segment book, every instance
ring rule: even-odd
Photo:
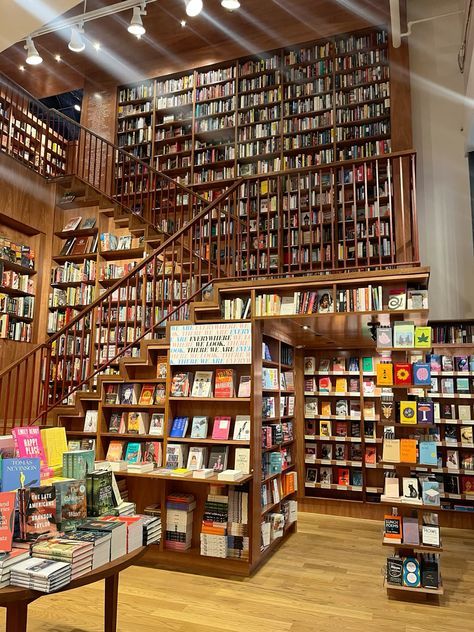
[[[316,358],[314,357],[305,357],[304,360],[304,373],[307,375],[314,375],[316,371]],[[319,371],[322,371],[321,367]]]
[[[136,463],[141,461],[142,451],[142,447],[140,443],[129,442],[126,447],[125,455],[124,460],[128,463]]]
[[[234,383],[234,369],[217,369],[216,372],[214,394],[214,398],[231,398],[235,396]]]
[[[175,417],[169,434],[169,438],[185,438],[187,430],[189,421],[189,417]]]
[[[117,385],[112,384],[108,384],[105,386],[104,397],[104,403],[110,405],[116,404],[119,402],[118,395],[118,389]]]
[[[93,433],[97,432],[98,412],[97,410],[87,410],[85,416],[83,430],[85,432],[89,432]]]
[[[129,413],[128,412],[127,431],[130,434],[140,434],[138,435],[148,434],[149,424],[150,426],[150,421],[148,413],[138,411],[136,412],[134,411]]]
[[[141,388],[140,390],[140,384],[123,383],[119,385],[119,403],[122,405],[137,405],[139,400]]]
[[[108,447],[106,455],[106,460],[115,462],[122,460],[124,445],[124,441],[111,441]]]
[[[422,504],[421,497],[419,489],[419,483],[417,478],[403,477],[402,481],[403,491],[403,500],[408,503],[415,504]]]
[[[1,553],[7,552],[11,551],[12,547],[13,532],[14,528],[15,510],[16,495],[14,491],[7,491],[3,492],[0,492],[0,578],[2,573],[1,567],[2,563],[2,558]]]
[[[331,415],[331,402],[329,401],[321,401],[321,410],[320,412],[321,416],[330,417]]]
[[[226,416],[217,416],[214,420],[212,435],[213,439],[223,440],[227,440],[229,437],[231,418]]]
[[[163,438],[164,432],[164,427],[165,417],[164,413],[153,413],[150,421],[149,434],[158,436]]]
[[[212,389],[213,371],[196,371],[194,378],[191,395],[193,397],[212,397]]]
[[[42,486],[33,486],[26,488],[21,488],[18,492],[19,517],[21,538],[28,541],[36,540],[40,536],[57,534],[56,513],[56,490],[54,485],[44,485]]]
[[[430,481],[424,480],[422,483],[422,500],[424,505],[440,506],[440,498],[439,483],[436,481]]]
[[[237,447],[235,450],[234,468],[244,474],[250,474],[250,470],[251,466],[250,461],[250,448],[245,448]]]
[[[221,472],[227,469],[227,465],[228,455],[229,450],[228,446],[213,446],[211,449],[209,459],[208,468],[213,470],[215,472]]]
[[[471,426],[462,426],[461,429],[461,444],[466,445],[471,445],[474,443],[473,432],[473,427]]]
[[[320,436],[324,437],[328,437],[332,436],[331,433],[331,421],[327,420],[321,420],[320,423]]]
[[[173,376],[171,386],[171,397],[189,397],[191,390],[192,378],[192,374],[183,372],[184,373],[175,373]]]
[[[187,469],[192,471],[195,470],[199,470],[203,469],[207,459],[207,449],[203,447],[195,446],[190,446],[188,454],[187,465]]]
[[[138,403],[140,405],[150,406],[153,405],[154,399],[155,386],[152,384],[144,384],[142,387]]]
[[[320,480],[321,484],[329,485],[332,484],[332,468],[330,467],[321,467],[319,471]]]
[[[394,288],[389,290],[389,295],[388,299],[387,308],[392,311],[398,311],[406,309],[406,305],[407,297],[406,292],[404,288],[398,289]]]
[[[42,465],[46,465],[46,458],[43,446],[40,430],[37,426],[29,426],[25,427],[18,427],[12,428],[12,434],[15,444],[16,455],[21,458],[39,458]]]
[[[76,230],[79,226],[81,224],[82,218],[81,216],[77,216],[79,217],[74,217],[68,220],[66,224],[63,227],[62,232],[68,232]]]
[[[262,389],[267,390],[279,390],[279,374],[278,369],[272,368],[262,367]]]
[[[393,331],[391,327],[381,327],[383,326],[377,328],[376,338],[376,342],[377,348],[381,349],[391,347],[393,342]]]
[[[417,406],[415,401],[400,401],[400,424],[417,424]]]
[[[161,406],[165,404],[166,400],[166,385],[164,384],[157,384],[154,393],[154,399],[153,403],[156,405]]]
[[[417,439],[400,438],[400,461],[404,463],[417,463]]]
[[[388,541],[394,543],[401,544],[402,540],[402,520],[401,516],[397,515],[384,515],[384,541]]]
[[[413,384],[418,385],[431,385],[431,367],[429,363],[417,362],[413,364]]]
[[[13,491],[25,487],[37,487],[40,482],[40,458],[4,458],[0,460],[1,474],[1,492]]]
[[[413,323],[409,321],[395,321],[393,329],[393,346],[396,348],[410,348],[414,346],[415,327]]]
[[[416,546],[420,544],[420,538],[418,520],[416,517],[405,516],[403,519],[402,529],[403,537],[403,544],[408,544]]]
[[[154,467],[159,468],[162,464],[162,451],[161,442],[157,441],[144,442],[143,457],[143,462],[153,463]]]
[[[428,399],[419,398],[417,402],[417,422],[420,424],[424,423],[429,424],[434,423],[434,402]]]
[[[377,384],[379,386],[389,386],[393,385],[393,364],[390,362],[381,362],[376,366]]]
[[[414,342],[414,346],[418,348],[431,348],[432,343],[431,342],[431,337],[432,331],[431,327],[415,326]]]
[[[168,443],[166,447],[166,452],[165,469],[176,469],[183,468],[184,466],[187,454],[186,447],[180,444],[176,444]]]
[[[41,430],[41,436],[48,466],[55,468],[61,468],[63,461],[63,455],[67,450],[67,441],[65,427],[54,427]]]
[[[449,448],[446,452],[446,466],[448,469],[457,470],[459,469],[459,454],[457,450],[449,450]]]
[[[96,218],[94,217],[88,217],[90,218],[85,218],[80,226],[81,230],[84,229],[90,229],[95,227],[96,223]]]
[[[110,433],[125,433],[126,429],[126,413],[112,413],[110,417],[109,425],[108,429]]]
[[[194,416],[192,421],[191,432],[191,438],[199,438],[203,439],[207,438],[208,430],[208,417],[204,416]]]
[[[434,441],[419,441],[419,463],[425,465],[429,465],[436,466],[438,462],[437,455],[437,449]]]
[[[412,365],[408,363],[394,363],[394,381],[395,385],[408,385],[412,384],[413,379],[412,372]]]
[[[383,453],[382,460],[391,463],[396,463],[400,462],[400,439],[389,439],[385,438],[383,442]]]
[[[58,527],[61,531],[69,531],[75,529],[78,524],[87,518],[87,503],[86,486],[84,480],[58,480],[53,483],[56,490],[56,519]]]
[[[238,392],[238,398],[249,398],[251,395],[251,376],[241,376],[240,378]]]
[[[251,423],[250,416],[246,415],[237,415],[234,423],[233,440],[237,440],[250,441],[250,427]]]
[[[347,468],[338,468],[337,472],[338,478],[338,485],[348,486],[350,484],[350,480],[349,469]]]

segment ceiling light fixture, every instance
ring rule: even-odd
[[[230,11],[233,11],[239,9],[241,5],[239,0],[221,0],[221,3],[222,7]]]
[[[181,27],[184,27],[182,28],[186,27],[186,23],[187,24],[185,20],[181,20],[180,25],[181,23]]]
[[[133,8],[133,13],[132,18],[130,24],[127,29],[129,33],[134,35],[139,38],[146,33],[142,20],[142,15],[146,15],[146,11],[144,6],[142,7],[137,6]]]
[[[76,111],[80,112],[81,110],[81,106],[78,104],[74,104],[74,106],[73,106]]]
[[[197,16],[202,11],[203,7],[203,1],[201,0],[185,0],[186,6],[186,12],[188,16],[193,17]]]
[[[101,46],[100,42],[96,42],[93,44],[93,48],[97,51],[100,51],[101,47]]]
[[[19,68],[19,70],[23,72],[25,71],[25,67],[22,65],[20,65]]]
[[[54,58],[58,63],[61,62],[61,56],[58,54],[56,54]]]
[[[82,52],[85,48],[85,43],[82,38],[82,35],[84,31],[82,25],[78,25],[71,28],[71,38],[68,47],[72,52],[78,52],[76,53]]]
[[[43,60],[39,54],[37,50],[31,37],[27,37],[25,46],[24,47],[27,52],[26,63],[32,65],[36,65],[40,64]]]

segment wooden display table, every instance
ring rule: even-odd
[[[117,625],[118,585],[120,572],[135,563],[144,554],[148,547],[142,547],[132,552],[94,570],[74,580],[59,590],[52,593],[45,593],[13,586],[8,587],[0,590],[0,607],[5,607],[7,611],[6,632],[27,632],[27,613],[29,604],[39,598],[50,595],[70,590],[105,579],[104,632],[115,632]]]

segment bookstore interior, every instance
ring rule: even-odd
[[[419,0],[115,0],[40,2],[11,2],[1,26],[0,85],[0,627],[8,632],[75,632],[129,630],[264,632],[330,632],[340,625],[349,632],[472,630],[474,481],[474,260],[469,159],[474,128],[471,2]]]

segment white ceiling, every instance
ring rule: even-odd
[[[75,6],[83,3],[78,0],[0,0],[0,13],[1,17],[0,26],[0,52],[26,37],[30,33],[53,20]]]

